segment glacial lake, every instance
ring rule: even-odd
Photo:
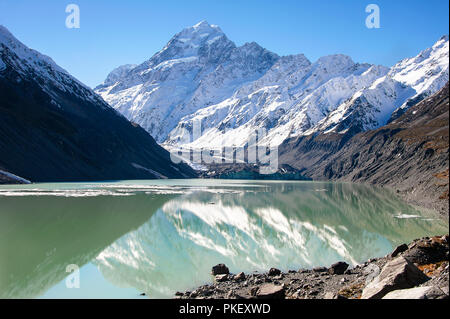
[[[326,266],[342,260],[354,266],[371,258],[384,256],[396,246],[423,236],[448,233],[448,224],[433,214],[408,205],[399,199],[389,190],[351,183],[213,180],[153,180],[88,183],[62,183],[0,186],[0,298],[172,298],[176,291],[190,290],[198,286],[213,281],[210,273],[212,265],[224,262],[233,273],[259,271],[263,272],[274,266],[283,270]],[[72,274],[68,270],[68,265],[77,265],[79,269],[79,288],[68,288],[66,283]]]

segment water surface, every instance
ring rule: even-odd
[[[267,271],[271,266],[285,270],[329,265],[342,259],[352,265],[389,253],[397,245],[422,236],[447,233],[448,225],[436,216],[408,205],[387,190],[357,184],[316,182],[195,180],[158,180],[154,181],[128,181],[105,183],[38,184],[28,185],[0,186],[0,298],[140,298],[141,291],[151,298],[172,297],[175,292],[189,289],[211,281],[210,268],[217,263],[226,263],[232,272]],[[80,288],[66,288],[66,266],[74,263],[80,267]]]

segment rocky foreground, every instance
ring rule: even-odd
[[[230,274],[228,268],[223,263],[212,267],[213,284],[204,285],[192,291],[177,292],[174,298],[183,299],[289,299],[449,299],[449,235],[419,238],[408,245],[404,244],[399,246],[391,253],[384,257],[370,260],[351,269],[346,262],[339,262],[327,267],[319,267],[312,269],[289,270],[286,274],[275,268],[270,269],[268,273],[236,274]]]

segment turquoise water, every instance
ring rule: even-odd
[[[285,270],[329,265],[342,259],[353,265],[373,257],[384,256],[397,245],[422,236],[447,233],[449,225],[432,214],[407,205],[387,190],[357,184],[316,182],[197,180],[158,180],[154,181],[126,181],[106,183],[70,183],[0,186],[0,298],[143,298],[140,293],[145,292],[149,298],[171,298],[176,291],[186,290],[211,281],[210,268],[217,263],[226,263],[232,272],[267,271],[271,266]],[[79,288],[68,288],[66,282],[72,274],[65,269],[73,263],[79,267]]]

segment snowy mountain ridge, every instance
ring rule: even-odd
[[[59,66],[49,57],[29,48],[12,35],[6,27],[0,25],[0,76],[2,76],[2,72],[6,70],[8,66],[16,71],[23,80],[31,76],[34,79],[40,79],[40,84],[43,90],[51,96],[53,96],[53,89],[55,87],[63,92],[76,95],[88,101],[108,107],[106,103],[91,89],[73,77],[65,70]],[[22,81],[18,77],[16,81]]]
[[[191,168],[184,164],[173,163],[169,152],[161,147],[144,129],[130,122],[121,114],[110,106],[92,90],[74,78],[47,56],[29,48],[19,41],[4,27],[0,26],[0,155],[0,180],[8,182],[88,181],[134,179],[177,178],[195,177],[196,173]]]
[[[219,27],[203,21],[196,25],[185,29],[173,37],[162,50],[140,65],[120,67],[111,73],[105,82],[95,89],[109,104],[134,122],[138,123],[158,141],[168,148],[183,146],[196,148],[245,145],[249,135],[260,127],[268,131],[265,140],[273,145],[282,143],[288,137],[324,132],[344,133],[351,128],[356,132],[378,127],[387,123],[396,112],[400,112],[443,87],[448,80],[448,36],[442,37],[434,46],[421,52],[418,56],[402,60],[391,68],[363,63],[356,63],[348,56],[337,54],[323,57],[314,62],[309,61],[303,54],[280,57],[252,42],[239,47],[229,40]],[[193,139],[193,126],[201,123],[202,135]]]

